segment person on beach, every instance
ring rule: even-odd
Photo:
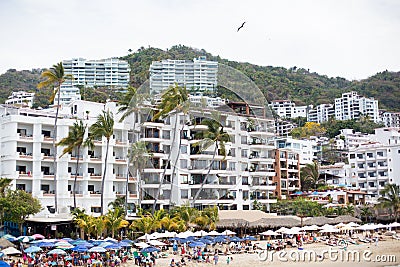
[[[217,265],[219,257],[217,253],[215,253],[213,258],[215,266],[216,265]]]

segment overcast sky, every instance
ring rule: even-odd
[[[47,68],[64,59],[76,58],[97,59],[126,55],[129,49],[136,50],[142,46],[146,47],[150,46],[165,49],[177,44],[181,44],[205,50],[213,54],[232,60],[268,66],[302,67],[321,74],[344,77],[351,80],[366,78],[382,70],[400,71],[400,1],[394,0],[321,0],[317,1],[301,0],[262,0],[258,1],[246,0],[192,0],[68,0],[64,1],[44,0],[0,0],[0,23],[1,27],[0,50],[0,74],[11,68],[20,69]],[[238,33],[236,28],[246,21],[244,26]]]

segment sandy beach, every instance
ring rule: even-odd
[[[257,253],[250,253],[232,254],[227,256],[223,255],[219,255],[219,260],[217,265],[222,266],[242,267],[249,266],[288,266],[305,267],[322,266],[326,267],[347,266],[400,266],[400,240],[395,240],[388,236],[384,241],[380,241],[376,247],[374,243],[369,244],[363,243],[356,245],[349,245],[346,250],[336,247],[329,246],[323,243],[309,244],[304,246],[303,251],[296,248],[292,248],[286,249],[280,252],[265,251]],[[180,260],[181,256],[170,255],[166,258],[156,260],[156,266],[169,266],[171,259]],[[214,265],[209,263],[187,262],[187,266],[209,266]],[[257,241],[261,247],[266,247],[266,241]],[[232,257],[232,261],[227,264],[227,257]],[[266,257],[265,253],[269,253]]]

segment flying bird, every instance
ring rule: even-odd
[[[242,27],[243,29],[244,25],[246,22],[243,22],[241,26],[237,29],[237,33]]]

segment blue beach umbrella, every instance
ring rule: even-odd
[[[155,247],[150,246],[148,247],[144,248],[140,251],[143,253],[143,252],[146,253],[158,252],[161,250]]]
[[[195,242],[190,242],[189,245],[189,247],[205,247],[206,245],[206,244],[202,242],[194,241]]]
[[[7,262],[1,261],[0,262],[0,267],[10,267],[10,266]]]
[[[35,253],[43,250],[39,247],[37,246],[31,246],[24,250],[25,253]]]
[[[77,252],[84,252],[88,251],[88,248],[85,246],[77,245],[79,246],[76,246],[70,250]]]

